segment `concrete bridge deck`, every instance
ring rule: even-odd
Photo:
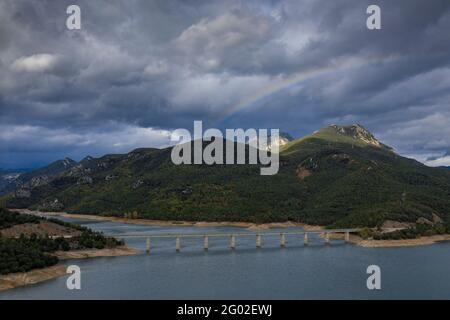
[[[354,228],[352,229],[326,229],[310,231],[303,230],[299,231],[273,232],[237,232],[215,233],[160,233],[150,233],[146,232],[138,233],[132,233],[118,234],[112,235],[104,234],[107,236],[118,238],[172,238],[205,237],[205,236],[212,237],[219,237],[240,236],[238,237],[247,236],[263,236],[290,235],[318,234],[323,234],[356,233],[361,229]]]
[[[308,234],[320,234],[324,235],[325,243],[330,245],[330,234],[345,234],[345,241],[348,242],[350,233],[355,233],[361,229],[326,229],[311,231],[301,230],[297,231],[275,232],[243,232],[211,233],[163,233],[159,234],[151,233],[141,233],[106,235],[120,239],[133,238],[146,238],[146,252],[150,254],[151,246],[151,239],[158,238],[171,238],[175,239],[175,248],[177,252],[181,251],[181,238],[199,238],[203,237],[203,246],[204,250],[208,250],[209,246],[209,237],[226,237],[230,238],[230,249],[236,249],[236,237],[249,237],[253,236],[256,237],[256,248],[261,248],[261,240],[262,236],[280,236],[280,247],[285,247],[287,235],[302,235],[304,238],[304,245],[308,245],[309,241]]]

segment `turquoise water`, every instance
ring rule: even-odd
[[[254,237],[237,238],[237,248],[234,252],[229,249],[229,239],[209,238],[209,252],[203,252],[203,238],[182,239],[182,252],[175,253],[175,239],[153,239],[151,255],[145,255],[145,239],[129,239],[127,245],[141,250],[139,255],[128,257],[100,258],[84,260],[72,260],[66,263],[78,265],[81,269],[81,290],[70,291],[66,287],[67,276],[32,286],[14,289],[0,294],[0,299],[141,299],[149,298],[166,299],[320,299],[324,298],[339,299],[384,299],[399,298],[450,299],[450,243],[442,243],[430,246],[397,248],[363,248],[334,240],[330,246],[324,245],[324,241],[316,236],[310,236],[310,245],[304,248],[302,236],[287,236],[285,249],[279,248],[279,237],[262,237],[262,249],[256,249]],[[145,232],[163,233],[242,232],[242,229],[231,228],[162,227],[129,225],[117,223],[70,220],[110,234]],[[366,286],[366,267],[376,264],[381,268],[381,290],[368,290]]]

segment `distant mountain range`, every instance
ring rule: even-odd
[[[339,227],[380,225],[389,220],[405,222],[425,221],[431,223],[450,219],[450,171],[443,168],[430,168],[414,160],[405,158],[395,153],[393,149],[379,141],[360,124],[346,126],[331,125],[302,138],[291,141],[280,142],[280,172],[272,176],[261,176],[257,165],[173,165],[170,158],[171,148],[161,149],[138,149],[123,155],[106,155],[100,158],[87,157],[78,163],[69,159],[64,159],[39,170],[21,175],[14,183],[16,187],[7,196],[9,207],[26,207],[52,211],[59,211],[118,216],[122,216],[127,212],[135,212],[140,217],[152,219],[267,222],[288,220]]]
[[[56,161],[45,167],[34,170],[0,170],[0,195],[3,195],[19,188],[32,189],[40,185],[47,183],[49,179],[53,178],[67,170],[78,164],[77,162],[69,158],[64,158],[66,159]]]
[[[0,195],[1,195],[5,194],[8,190],[10,191],[15,189],[13,188],[16,188],[15,182],[20,175],[26,172],[32,170],[22,169],[17,169],[13,170],[9,169],[8,170],[0,168]]]

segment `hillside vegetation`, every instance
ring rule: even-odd
[[[279,173],[273,176],[261,176],[257,165],[173,165],[170,159],[171,149],[139,149],[124,155],[108,155],[98,159],[90,158],[33,188],[19,189],[7,197],[9,207],[39,209],[43,210],[119,216],[132,215],[142,218],[169,220],[274,222],[288,220],[337,227],[381,226],[386,220],[415,222],[419,219],[431,223],[435,220],[450,221],[450,175],[448,170],[428,167],[414,160],[401,157],[390,148],[381,143],[359,124],[346,127],[332,126],[320,130],[308,136],[285,144],[281,149],[280,158],[281,165]]]
[[[54,265],[59,261],[57,257],[50,254],[60,250],[64,251],[97,248],[95,249],[111,248],[121,244],[121,243],[114,239],[105,237],[101,234],[81,226],[63,222],[55,219],[48,220],[43,218],[11,212],[0,207],[0,274],[4,274],[20,272],[26,272],[33,269],[43,268]],[[29,223],[37,224],[43,221],[58,225],[76,232],[76,236],[67,239],[62,236],[58,237],[39,236],[35,234],[28,235],[18,234],[13,237],[2,236],[2,231]]]

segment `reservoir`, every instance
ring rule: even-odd
[[[86,259],[63,261],[67,265],[78,265],[81,269],[81,290],[68,290],[66,286],[66,276],[31,286],[19,288],[0,293],[0,299],[394,299],[450,299],[450,242],[426,246],[395,248],[364,248],[333,239],[328,247],[318,235],[311,235],[307,248],[303,244],[303,236],[286,236],[286,248],[280,248],[278,236],[262,236],[262,249],[256,249],[254,236],[236,238],[236,250],[229,250],[229,238],[209,238],[209,251],[203,251],[203,238],[182,238],[181,252],[175,252],[174,238],[152,239],[151,255],[145,255],[145,239],[131,238],[126,240],[127,245],[141,250],[137,256]],[[222,233],[245,232],[242,228],[220,227],[216,228],[143,226],[110,222],[101,222],[60,218],[63,220],[84,225],[92,229],[115,235],[134,233]],[[366,272],[368,265],[378,265],[381,269],[381,290],[367,290],[366,281],[369,276]],[[279,229],[279,231],[292,231],[293,229]]]

